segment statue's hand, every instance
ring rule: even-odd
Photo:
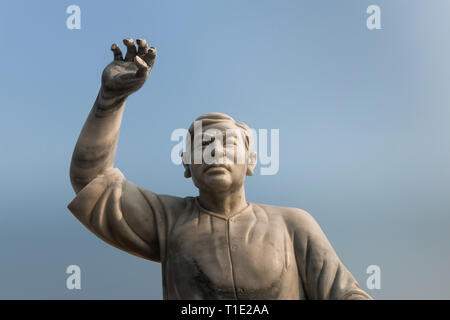
[[[147,79],[156,58],[156,48],[152,47],[149,48],[146,41],[142,39],[137,39],[138,51],[132,38],[123,39],[124,44],[127,46],[127,52],[124,60],[118,44],[114,44],[110,47],[114,54],[114,61],[109,64],[104,70],[102,76],[102,95],[105,97],[126,97],[141,88]]]

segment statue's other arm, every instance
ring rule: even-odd
[[[298,270],[299,276],[308,299],[320,300],[357,299],[372,299],[368,294],[361,290],[359,285],[352,275],[340,260],[320,227],[312,216],[303,210],[296,209],[288,215],[288,224],[293,242]]]
[[[161,216],[162,210],[158,196],[151,192],[143,190],[125,179],[122,173],[113,166],[126,97],[136,91],[144,84],[153,65],[156,55],[156,50],[148,47],[145,40],[138,40],[139,49],[137,50],[133,40],[125,38],[124,42],[127,47],[127,53],[124,60],[118,46],[114,44],[111,49],[114,53],[114,60],[105,69],[102,76],[102,85],[95,103],[85,123],[80,135],[73,154],[70,171],[70,177],[72,185],[77,195],[68,207],[75,216],[90,230],[106,242],[116,247],[138,256],[155,261],[160,261],[160,249],[158,235],[158,228],[162,222]]]

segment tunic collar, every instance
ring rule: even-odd
[[[224,220],[228,220],[231,218],[244,213],[252,210],[252,204],[249,202],[247,202],[247,206],[241,210],[233,213],[227,216],[205,209],[207,208],[202,207],[200,203],[199,202],[198,197],[194,197],[195,203],[198,208],[200,212],[203,212],[216,217],[220,218]]]

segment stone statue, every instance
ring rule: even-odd
[[[256,155],[250,148],[249,128],[244,124],[236,122],[231,117],[221,113],[208,113],[196,119],[202,124],[201,135],[211,129],[222,133],[230,129],[238,132],[232,143],[236,150],[230,162],[225,144],[216,137],[200,140],[200,150],[214,142],[214,153],[221,154],[217,157],[228,161],[191,162],[192,152],[183,153],[185,176],[192,179],[199,192],[199,197],[178,197],[153,193],[129,182],[113,164],[126,98],[141,87],[147,79],[156,57],[156,49],[148,46],[145,40],[137,39],[138,49],[130,38],[123,40],[128,49],[124,59],[117,43],[111,46],[115,59],[104,69],[100,92],[81,132],[73,154],[70,171],[71,183],[77,195],[67,208],[90,230],[107,243],[132,254],[162,264],[163,299],[370,299],[339,259],[320,227],[311,215],[299,209],[246,202],[244,187],[244,179],[254,173]],[[194,123],[188,133],[195,136]],[[195,139],[189,150],[197,149]],[[236,162],[236,155],[245,161]]]

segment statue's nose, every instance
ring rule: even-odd
[[[216,152],[218,156],[224,158],[225,156],[224,148],[222,144],[218,142],[215,142],[214,145],[214,147],[211,152],[211,156],[214,157],[216,156]]]

